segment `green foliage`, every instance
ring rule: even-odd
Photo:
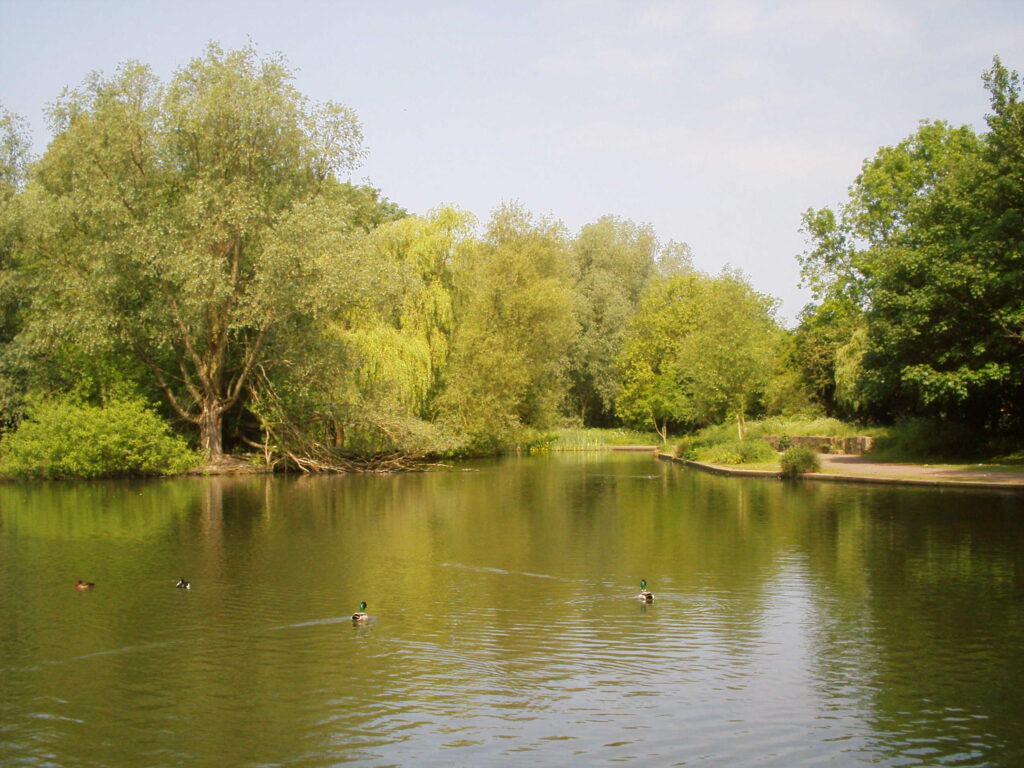
[[[808,436],[828,436],[845,437],[866,435],[875,436],[884,433],[883,429],[839,420],[834,418],[822,417],[807,419],[794,419],[778,417],[748,422],[748,434],[752,437],[763,437],[769,435]],[[701,431],[700,435],[728,434],[728,429],[725,425]]]
[[[724,272],[711,282],[698,311],[699,322],[695,331],[682,337],[677,365],[686,375],[694,414],[702,421],[717,421],[727,416],[735,418],[740,441],[744,439],[746,415],[757,397],[762,394],[772,378],[779,357],[778,347],[783,337],[774,317],[776,301],[754,291],[739,273]]]
[[[964,424],[932,419],[904,419],[891,426],[868,426],[827,418],[803,419],[767,418],[748,422],[748,440],[763,441],[764,436],[829,436],[840,437],[867,436],[874,439],[875,445],[870,455],[874,459],[890,461],[986,460],[1012,456],[1020,444],[1012,439]],[[732,424],[720,424],[704,428],[677,441],[675,452],[677,456],[694,459],[714,446],[734,443],[735,431]]]
[[[557,438],[551,446],[551,450],[573,451],[600,450],[615,446],[654,446],[661,442],[660,436],[652,432],[642,432],[618,428],[581,428],[579,429],[561,429],[556,432]]]
[[[520,431],[525,427],[544,429],[553,424],[566,394],[568,354],[575,330],[572,293],[573,263],[562,223],[533,217],[517,205],[504,205],[494,213],[481,246],[464,252],[456,267],[456,324],[443,393],[439,405],[443,418],[468,437],[475,450],[494,451],[518,443]]]
[[[747,421],[746,439],[743,444],[762,444],[768,451],[767,455],[760,446],[755,449],[762,458],[755,458],[750,461],[770,461],[774,455],[764,437],[769,435],[796,436],[831,436],[844,437],[864,435],[879,438],[890,434],[887,428],[870,428],[829,418],[795,419],[777,417]],[[720,445],[732,446],[736,441],[734,424],[723,423],[706,427],[678,441],[674,455],[695,460]],[[731,447],[732,454],[741,454],[739,449]]]
[[[18,190],[23,186],[30,157],[30,145],[28,125],[22,117],[10,112],[0,105],[0,210],[10,201]]]
[[[820,468],[820,463],[817,454],[809,448],[802,446],[794,446],[787,449],[782,456],[780,462],[783,475],[792,478],[806,473],[817,472]]]
[[[350,197],[334,175],[352,168],[362,155],[360,128],[352,111],[334,104],[311,105],[292,85],[293,75],[280,56],[260,58],[252,47],[226,52],[211,43],[203,57],[192,60],[164,84],[142,63],[123,64],[110,79],[95,74],[53,103],[50,116],[55,135],[24,193],[30,233],[25,272],[34,279],[25,337],[34,341],[38,356],[45,356],[58,339],[86,350],[109,349],[133,357],[145,367],[178,415],[196,426],[203,449],[211,459],[221,456],[223,415],[239,403],[255,368],[272,368],[276,360],[264,354],[275,338],[349,303],[373,277],[351,246]]]
[[[935,419],[911,418],[898,421],[877,438],[871,455],[879,460],[900,461],[921,461],[986,459],[1012,451],[1014,446],[997,435],[985,430],[981,430],[964,423],[952,423]]]
[[[634,428],[654,427],[665,441],[669,423],[684,425],[691,423],[692,413],[676,358],[679,338],[697,327],[696,311],[703,278],[695,271],[652,280],[641,296],[638,309],[629,324],[617,362],[621,385],[615,403],[616,413],[625,424]]]
[[[803,226],[813,245],[802,261],[802,274],[819,303],[802,321],[802,346],[809,376],[825,405],[835,412],[887,419],[919,415],[948,422],[964,421],[975,428],[1024,435],[1024,267],[1024,194],[1020,180],[1024,167],[1024,104],[1020,100],[1021,78],[996,59],[984,78],[993,113],[987,116],[989,132],[978,137],[968,127],[954,128],[942,122],[923,122],[916,133],[894,147],[883,147],[863,167],[839,216],[826,209],[806,213]]]
[[[697,461],[717,465],[731,465],[768,462],[775,460],[775,454],[766,442],[758,438],[741,440],[731,440],[704,447],[693,449]]]
[[[471,237],[472,216],[452,208],[441,208],[424,217],[408,216],[379,226],[358,243],[358,261],[377,274],[376,287],[300,334],[274,341],[267,353],[282,362],[256,377],[249,404],[271,442],[264,450],[291,465],[320,469],[341,468],[351,457],[402,454],[411,459],[454,452],[462,441],[447,424],[431,422],[447,365],[454,323],[452,288],[454,262],[476,243]]]
[[[742,275],[726,271],[714,278],[694,272],[652,282],[641,301],[640,308],[630,326],[619,360],[623,385],[616,403],[617,412],[626,423],[635,426],[651,424],[662,433],[669,422],[683,426],[735,417],[739,438],[743,439],[746,414],[774,377],[780,359],[779,346],[783,338],[774,318],[774,301],[753,291]]]
[[[18,194],[24,185],[29,159],[30,142],[27,124],[21,117],[9,112],[0,105],[0,428],[9,425],[15,419],[21,404],[18,375],[9,358],[7,347],[18,332],[21,324],[20,310],[25,298],[22,283],[15,269],[15,254],[19,243],[23,238],[23,213]]]
[[[397,221],[408,216],[408,212],[395,203],[384,197],[380,190],[368,185],[355,185],[348,181],[339,185],[340,195],[348,205],[349,211],[346,218],[350,226],[368,233],[379,227],[391,222]]]
[[[628,323],[635,313],[641,292],[656,270],[657,242],[652,228],[648,225],[641,226],[612,216],[605,216],[583,227],[574,242],[573,252],[576,262],[577,277],[575,289],[576,313],[579,329],[571,351],[571,393],[577,410],[586,423],[606,423],[611,419],[614,401],[620,387],[619,372],[614,363],[622,345]]]
[[[794,332],[781,331],[777,337],[777,358],[774,363],[772,374],[766,383],[760,401],[764,414],[776,416],[813,418],[822,415],[823,409],[814,397],[812,391],[806,384],[801,372],[801,364],[797,336]]]
[[[533,455],[546,453],[552,450],[558,440],[558,434],[541,430],[524,429],[520,431],[518,443],[513,447],[515,451],[519,453],[525,453]]]
[[[188,449],[183,440],[171,434],[165,422],[138,400],[115,400],[104,406],[91,406],[64,399],[43,402],[34,407],[15,431],[5,436],[0,444],[0,475],[30,478],[91,478],[124,475],[158,475],[179,473],[200,463],[201,458]]]
[[[684,437],[677,442],[673,450],[673,454],[676,458],[693,461],[697,460],[697,451],[694,439]]]

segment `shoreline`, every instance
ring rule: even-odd
[[[927,476],[927,468],[921,465],[899,465],[899,471],[908,474],[920,473],[920,477],[890,476],[867,472],[859,474],[829,472],[805,473],[795,479],[822,482],[839,482],[888,485],[917,486],[936,488],[986,489],[1024,493],[1024,480],[1012,479],[1007,481],[995,480],[979,480],[968,477],[958,478],[950,477],[940,478]],[[711,474],[738,477],[755,477],[782,480],[782,471],[756,470],[727,467],[678,458],[662,452],[655,452],[655,458],[681,464]],[[863,462],[870,467],[871,463]]]

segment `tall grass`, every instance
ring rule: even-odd
[[[767,442],[759,438],[742,440],[735,440],[723,442],[694,449],[693,454],[697,461],[717,465],[730,465],[764,463],[770,462],[776,459],[776,455]]]
[[[550,443],[549,450],[560,451],[578,451],[601,450],[616,446],[656,446],[661,444],[661,438],[654,432],[640,432],[622,429],[574,428],[557,430],[555,439]]]

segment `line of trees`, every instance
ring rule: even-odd
[[[345,181],[364,153],[356,114],[339,104],[312,104],[294,88],[292,74],[282,57],[212,46],[164,83],[143,64],[127,63],[109,77],[94,74],[55,101],[48,112],[54,138],[38,160],[31,161],[24,122],[0,111],[0,429],[12,435],[20,422],[54,398],[92,407],[127,400],[151,404],[212,463],[243,449],[304,469],[327,469],[441,453],[498,451],[563,423],[677,431],[732,419],[741,438],[749,415],[821,411],[873,419],[921,411],[1019,431],[1022,399],[1021,126],[1018,79],[998,62],[986,76],[995,111],[986,136],[934,122],[867,162],[842,210],[809,210],[804,221],[812,246],[802,259],[803,275],[816,294],[794,333],[780,328],[774,300],[755,291],[741,273],[726,269],[714,277],[694,270],[687,245],[660,242],[652,228],[608,215],[571,235],[560,222],[505,203],[482,225],[454,206],[410,216],[371,187]]]

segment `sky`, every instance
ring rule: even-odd
[[[378,187],[385,196],[415,214],[449,203],[474,213],[482,227],[501,202],[516,201],[535,214],[560,219],[572,234],[607,213],[653,226],[661,241],[687,242],[699,269],[715,274],[727,265],[745,272],[755,289],[780,299],[779,318],[791,326],[810,294],[799,286],[798,256],[807,246],[800,229],[802,211],[842,203],[865,158],[913,133],[922,119],[939,119],[984,131],[988,102],[980,77],[997,54],[1009,69],[1024,70],[1024,3],[1018,0],[926,1],[566,0],[504,2],[439,0],[0,0],[0,105],[28,120],[38,155],[50,140],[45,106],[95,70],[110,74],[127,59],[145,62],[165,81],[214,40],[229,49],[252,43],[261,54],[282,53],[296,73],[295,86],[311,100],[341,102],[357,111],[369,156],[351,178]]]

